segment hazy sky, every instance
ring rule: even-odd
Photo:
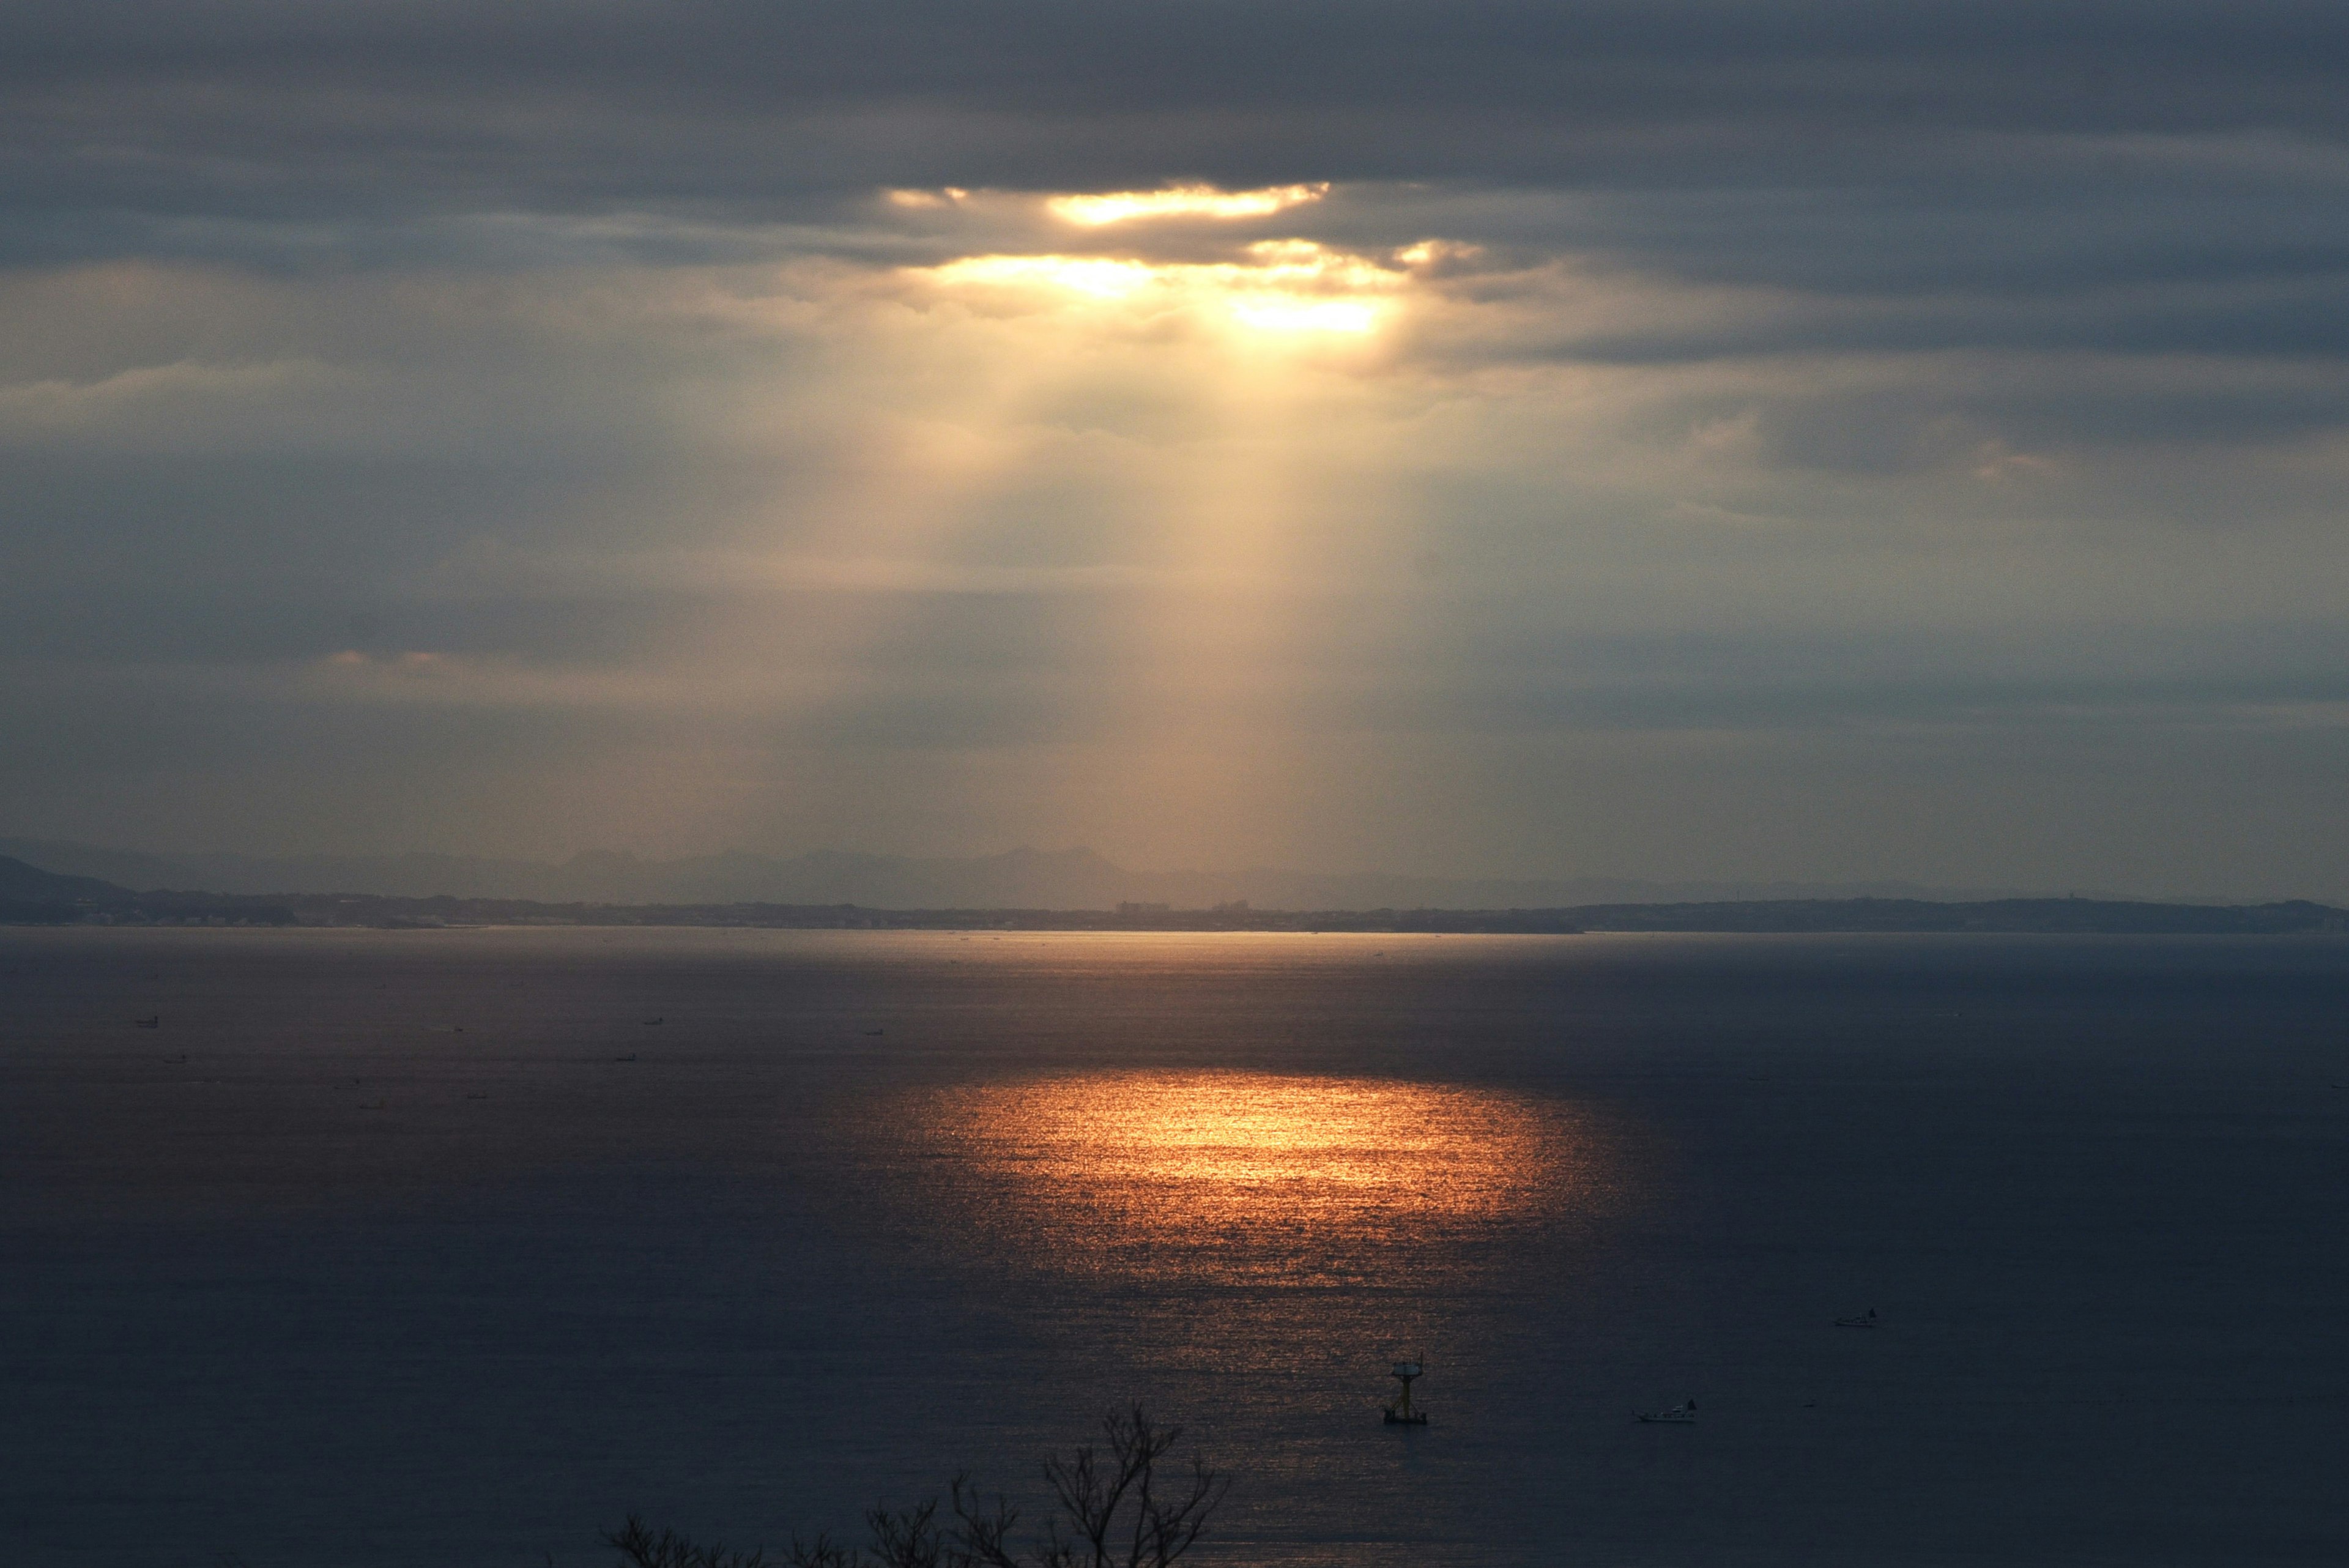
[[[1085,842],[1130,865],[1815,878],[2349,897],[2349,5],[2016,4],[935,3],[138,4],[15,0],[0,65],[0,831],[160,847],[562,854],[849,847],[942,854]]]

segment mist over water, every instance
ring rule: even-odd
[[[740,1543],[851,1525],[874,1499],[914,1500],[968,1466],[985,1485],[1032,1495],[1042,1452],[1080,1439],[1110,1401],[1144,1397],[1237,1478],[1200,1561],[1227,1563],[2302,1563],[2349,1555],[2349,1349],[2337,1332],[2349,1274],[2349,942],[2312,940],[1137,936],[630,931],[285,932],[61,930],[0,933],[0,1518],[32,1563],[324,1565],[601,1563],[594,1532],[629,1511]],[[1426,1429],[1382,1427],[1388,1363],[1424,1355]],[[1699,1426],[1640,1427],[1630,1414],[1695,1397]],[[1874,1306],[1883,1328],[1839,1332],[1832,1319]]]

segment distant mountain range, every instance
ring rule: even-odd
[[[586,852],[560,863],[422,854],[367,857],[258,857],[221,854],[160,854],[30,839],[0,839],[0,854],[50,872],[100,879],[125,888],[242,895],[333,894],[529,900],[548,903],[856,905],[871,909],[1110,909],[1129,902],[1195,909],[1243,901],[1259,908],[1320,910],[1555,909],[1572,905],[1837,898],[1975,899],[2028,895],[2019,889],[1927,888],[1913,883],[1660,882],[1622,878],[1471,879],[1373,874],[1319,874],[1273,868],[1225,872],[1128,871],[1086,847],[1046,852],[1024,847],[987,857],[923,858],[827,851],[781,857],[733,852],[660,862],[609,851]]]
[[[553,902],[439,895],[422,898],[347,893],[241,894],[183,890],[134,890],[92,877],[59,874],[0,856],[0,925],[371,927],[395,929],[502,926],[708,927],[920,930],[1381,932],[1563,934],[1603,932],[2186,934],[2225,935],[2349,932],[2349,912],[2304,900],[2247,906],[2185,905],[2067,898],[1951,901],[1871,898],[1623,903],[1475,910],[1430,908],[1284,910],[1228,902],[1202,910],[1127,901],[1114,909],[987,907],[885,909],[847,903],[716,902]]]

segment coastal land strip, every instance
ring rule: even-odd
[[[2302,899],[2252,904],[2174,903],[2087,898],[2011,898],[1970,901],[1866,898],[1619,903],[1506,909],[1412,909],[1281,910],[1228,903],[1197,910],[1132,902],[1109,909],[911,909],[762,903],[564,903],[498,898],[333,894],[232,895],[200,891],[137,891],[95,878],[56,874],[0,856],[0,925],[331,927],[425,929],[483,926],[702,927],[816,929],[1092,931],[1228,931],[1572,934],[1588,932],[2154,934],[2213,935],[2349,934],[2349,910]]]

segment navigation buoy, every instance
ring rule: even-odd
[[[1412,1396],[1413,1383],[1424,1370],[1422,1361],[1396,1361],[1391,1375],[1402,1383],[1402,1390],[1397,1399],[1384,1407],[1385,1424],[1426,1425],[1429,1418],[1425,1412],[1414,1409]]]

